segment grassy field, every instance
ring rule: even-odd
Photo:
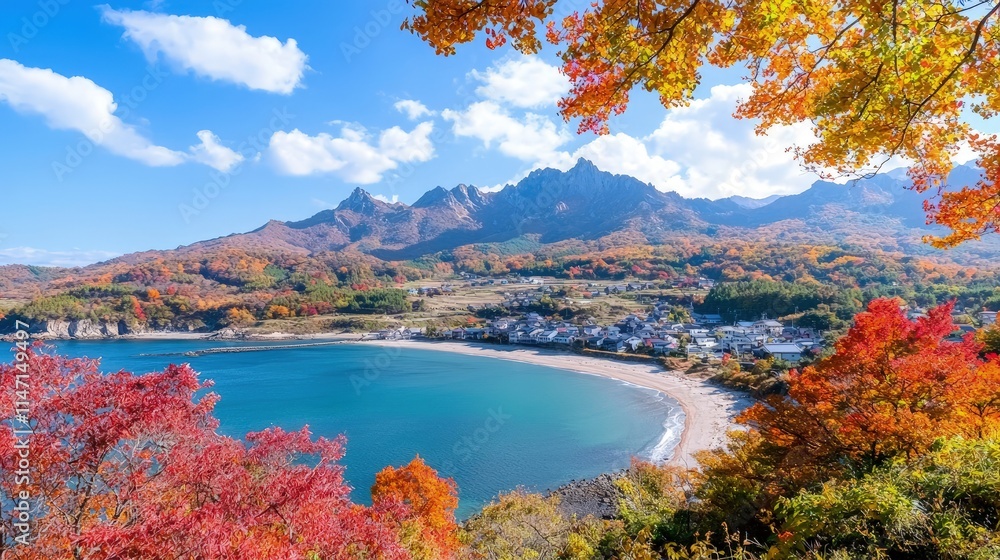
[[[4,312],[9,310],[23,305],[30,302],[30,300],[24,299],[14,299],[0,298],[0,312]]]

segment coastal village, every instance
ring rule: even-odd
[[[502,289],[503,303],[495,306],[481,305],[478,309],[470,304],[468,312],[492,308],[499,316],[484,320],[485,324],[430,331],[419,327],[401,327],[380,329],[366,334],[364,339],[393,340],[428,338],[579,350],[598,355],[606,353],[643,355],[656,357],[671,356],[706,362],[720,361],[727,355],[747,365],[764,358],[793,367],[819,356],[827,344],[822,331],[788,324],[765,317],[726,322],[721,314],[697,313],[691,308],[682,321],[677,320],[677,303],[670,298],[647,295],[648,313],[628,313],[612,321],[597,321],[592,318],[568,320],[550,317],[531,310],[540,306],[544,298],[553,296],[557,291],[548,278],[511,276],[500,278],[484,278],[474,275],[464,275],[462,286],[446,283],[432,287],[410,288],[410,296],[446,296],[461,288],[496,287]],[[590,283],[582,295],[591,301],[619,295],[648,293],[655,286],[646,282]],[[704,293],[714,287],[714,281],[704,278],[688,278],[675,281],[670,287],[681,290],[688,288]],[[978,319],[983,326],[997,322],[997,312],[986,311],[978,314]],[[909,319],[914,319],[927,315],[921,307],[906,308]],[[960,325],[956,337],[975,328],[968,325]],[[563,297],[563,301],[574,303],[570,298]]]
[[[817,352],[822,346],[822,340],[815,330],[792,327],[773,320],[741,321],[733,325],[723,325],[721,316],[694,314],[694,323],[679,323],[668,321],[665,317],[670,305],[656,305],[646,316],[631,314],[610,325],[589,323],[581,325],[544,318],[535,312],[492,320],[484,327],[469,328],[461,327],[430,334],[419,328],[385,329],[367,334],[372,339],[395,340],[433,336],[440,339],[483,341],[531,346],[572,347],[604,352],[658,355],[680,355],[692,359],[721,360],[726,353],[748,359],[769,357],[793,363]]]
[[[725,353],[744,361],[769,358],[795,364],[818,353],[823,347],[822,333],[810,328],[797,328],[765,317],[726,324],[720,314],[686,313],[683,321],[677,321],[676,302],[647,295],[648,312],[627,314],[612,322],[598,321],[592,318],[565,320],[546,316],[530,309],[539,307],[545,298],[553,295],[557,290],[546,283],[549,279],[535,277],[483,278],[467,274],[463,287],[494,286],[511,288],[502,292],[504,299],[501,305],[480,307],[496,310],[499,316],[486,320],[484,324],[472,327],[458,327],[431,332],[419,327],[386,328],[368,333],[365,339],[396,340],[427,338],[489,342],[504,344],[585,350],[595,353],[636,354],[651,356],[673,356],[710,361],[722,360]],[[654,286],[644,281],[606,284],[590,283],[582,296],[592,301],[604,297],[647,292]],[[433,287],[410,288],[411,296],[437,296],[451,294],[459,287],[448,283]],[[704,278],[678,280],[672,287],[676,289],[690,288],[704,292],[712,288],[715,282]],[[470,306],[470,312],[479,310]]]

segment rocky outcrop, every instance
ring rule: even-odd
[[[564,515],[582,517],[589,515],[604,519],[612,519],[617,515],[619,501],[622,495],[615,482],[624,476],[626,471],[602,474],[592,479],[573,481],[552,491],[547,495],[558,497],[560,501],[559,506]]]
[[[232,340],[244,340],[252,338],[246,330],[229,327],[220,330],[207,337],[211,339]]]
[[[41,339],[101,339],[114,338],[147,332],[144,327],[131,327],[124,321],[95,321],[87,319],[80,320],[57,320],[43,321],[33,325],[31,329],[32,334]]]

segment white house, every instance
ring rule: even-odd
[[[754,323],[754,328],[759,332],[765,333],[774,336],[781,336],[784,327],[781,323],[773,320],[762,320]]]
[[[794,363],[802,360],[802,348],[795,344],[791,344],[785,343],[783,344],[765,344],[763,348],[765,352],[774,358]]]
[[[553,342],[559,344],[564,344],[568,345],[573,344],[577,337],[567,333],[559,333],[554,337]]]
[[[535,342],[540,343],[549,343],[553,342],[558,334],[558,331],[554,330],[547,330],[549,331],[544,331],[535,335]]]
[[[998,312],[994,311],[985,311],[980,313],[979,314],[979,318],[983,325],[994,325],[997,321]]]

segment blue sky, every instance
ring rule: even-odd
[[[609,171],[632,174],[664,190],[714,198],[737,194],[759,197],[800,192],[815,179],[793,164],[784,148],[811,139],[807,127],[785,127],[764,138],[753,137],[752,123],[735,121],[728,115],[746,90],[737,71],[707,71],[698,99],[691,107],[667,112],[652,95],[638,92],[628,113],[612,121],[610,136],[576,135],[574,123],[562,123],[554,103],[567,87],[550,46],[539,57],[525,58],[508,50],[490,51],[480,44],[461,47],[457,56],[442,57],[398,26],[410,10],[402,0],[298,1],[287,5],[263,0],[120,1],[105,5],[68,0],[15,0],[4,3],[0,45],[0,174],[6,209],[0,228],[0,263],[78,265],[141,249],[164,249],[259,227],[269,219],[298,220],[335,205],[358,186],[387,199],[411,203],[429,188],[465,183],[493,189],[543,166],[567,167],[583,156]]]

